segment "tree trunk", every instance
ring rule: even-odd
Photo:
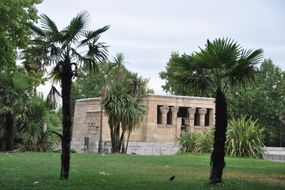
[[[130,135],[132,131],[130,130],[128,130],[128,135],[126,145],[126,147],[124,151],[125,151],[126,154],[127,152],[129,141]]]
[[[124,141],[125,131],[127,130],[123,129],[122,130],[122,131],[119,143],[119,151],[122,153],[124,153]]]
[[[210,179],[210,183],[214,184],[219,183],[222,181],[222,176],[225,165],[224,156],[225,158],[225,143],[226,139],[227,121],[227,105],[225,96],[223,92],[219,89],[216,92],[216,122],[215,127],[214,142],[213,149],[211,157],[211,168]]]
[[[71,66],[70,61],[67,57],[64,62],[61,63],[62,69],[61,78],[62,98],[62,118],[63,116],[62,123],[63,128],[62,137],[62,145],[61,164],[61,168],[60,179],[63,180],[67,180],[69,176],[70,162],[70,153],[71,133],[71,127],[72,127],[70,103],[70,97],[72,82],[72,70]]]
[[[111,146],[111,152],[113,153],[115,145],[114,130],[114,125],[110,122],[109,121],[110,131],[111,140],[111,144],[112,148]]]
[[[119,152],[120,148],[120,123],[119,123],[115,126],[114,131],[114,145],[113,149],[115,150],[111,151],[115,153]]]
[[[12,150],[13,144],[13,120],[12,115],[13,114],[9,113],[7,115],[6,113],[5,129],[5,133],[4,137],[5,141],[5,151],[9,151]]]

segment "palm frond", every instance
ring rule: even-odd
[[[55,109],[57,105],[58,101],[58,100],[61,96],[60,92],[57,90],[55,86],[52,86],[47,96],[46,103],[47,101],[47,105],[53,109]]]
[[[34,33],[39,36],[44,37],[45,37],[45,34],[43,30],[32,23],[28,23],[28,25],[32,31]]]
[[[58,29],[54,21],[53,21],[47,16],[48,15],[42,14],[40,18],[41,22],[41,26],[44,31],[49,34],[59,33]]]
[[[55,65],[49,75],[53,82],[57,83],[61,81],[61,76],[63,69],[63,65],[62,67],[63,61],[59,61],[56,65],[56,67]]]
[[[184,54],[184,55],[177,57],[176,56],[171,60],[170,61],[174,68],[174,74],[180,83],[181,83],[197,92],[201,92],[204,93],[209,90],[211,86],[212,80],[210,76],[209,69],[208,65],[201,62],[197,61],[197,57],[193,55],[188,55]]]
[[[65,45],[66,46],[72,42],[77,41],[83,36],[86,31],[90,17],[89,13],[87,11],[83,11],[79,13],[78,14],[78,15],[72,19],[69,25],[62,31],[63,36],[63,41]]]
[[[94,31],[86,31],[84,34],[84,38],[86,38],[82,40],[79,44],[79,46],[85,45],[90,43],[90,41],[94,40],[92,39],[97,39],[100,35],[101,34],[106,31],[111,27],[108,25]]]
[[[263,54],[263,50],[259,49],[254,51],[250,50],[243,50],[241,54],[240,58],[227,74],[229,78],[230,83],[234,85],[237,84],[245,85],[246,83],[251,81],[254,79],[254,75],[256,71],[256,65],[262,58]]]

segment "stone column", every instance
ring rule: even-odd
[[[160,109],[160,110],[162,114],[162,124],[165,125],[167,124],[167,114],[169,110],[169,106],[163,105],[165,106],[161,106]]]
[[[175,107],[171,107],[172,115],[172,125],[176,125],[177,123],[177,115],[179,108],[178,106],[173,106]]]
[[[195,107],[192,107],[188,108],[189,123],[189,125],[186,129],[186,131],[191,132],[195,131],[194,130],[194,122],[196,109]]]
[[[181,117],[177,117],[176,122],[177,125],[176,130],[176,137],[180,137],[181,132],[181,128],[182,118]]]
[[[196,109],[195,107],[191,107],[189,108],[188,108],[189,122],[189,124],[191,127],[194,126],[194,122]]]
[[[205,127],[205,116],[207,112],[207,109],[205,108],[202,108],[198,109],[198,110],[200,121],[200,125],[201,127]]]

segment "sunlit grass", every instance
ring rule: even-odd
[[[68,181],[59,181],[60,161],[60,153],[37,153],[29,152],[27,153],[0,153],[0,189],[94,189],[133,189],[137,190],[141,189],[145,190],[154,189],[170,189],[174,190],[178,189],[235,189],[239,190],[244,189],[285,189],[285,163],[277,163],[263,160],[238,158],[227,158],[227,165],[224,174],[224,183],[217,186],[211,186],[208,184],[209,166],[209,155],[205,154],[184,154],[172,156],[144,156],[132,155],[110,154],[103,155],[95,154],[72,154],[70,178]],[[169,177],[175,175],[174,181],[169,181]]]

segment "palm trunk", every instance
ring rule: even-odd
[[[127,152],[129,142],[130,134],[131,134],[131,130],[128,130],[128,137],[127,138],[126,147],[124,151],[125,151],[126,154]]]
[[[70,61],[67,57],[62,67],[61,79],[62,97],[62,117],[63,115],[62,123],[63,127],[62,140],[62,145],[61,164],[61,168],[60,179],[63,180],[67,180],[69,176],[70,162],[70,152],[71,132],[72,123],[71,119],[70,98],[71,89],[72,83],[72,70],[71,66]]]
[[[219,183],[222,181],[222,176],[225,165],[224,156],[225,158],[225,143],[226,139],[227,121],[227,105],[225,96],[223,92],[219,89],[218,89],[216,93],[216,106],[215,104],[216,110],[216,122],[215,127],[214,142],[213,149],[211,157],[211,168],[210,179],[210,183],[214,184]]]
[[[123,129],[122,128],[122,133],[120,138],[119,145],[120,149],[119,147],[119,152],[124,153],[124,141],[125,131],[127,130]]]
[[[109,124],[110,125],[110,129],[111,141],[112,149],[111,150],[113,154],[114,146],[114,141],[115,143],[114,139],[115,141],[114,136],[114,127],[113,126]]]
[[[13,120],[12,115],[13,114],[9,113],[6,115],[5,130],[5,137],[4,135],[5,143],[5,150],[8,151],[12,150],[13,144]]]
[[[114,151],[112,152],[116,153],[119,152],[120,148],[120,122],[119,125],[118,123],[114,129],[114,136],[115,140],[113,141],[115,141],[114,146]]]

